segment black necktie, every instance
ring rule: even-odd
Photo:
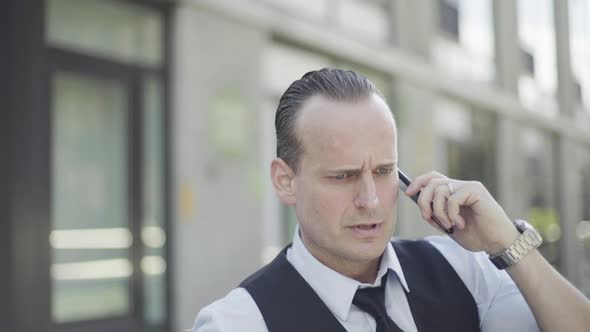
[[[385,285],[387,278],[387,273],[382,279],[381,287],[376,287],[360,289],[357,290],[353,299],[353,303],[362,310],[372,315],[376,322],[376,332],[403,332],[392,320],[387,313],[385,305]]]

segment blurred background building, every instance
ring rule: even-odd
[[[399,124],[400,167],[412,176],[435,169],[455,178],[482,180],[512,217],[528,218],[544,235],[543,255],[573,283],[590,296],[590,0],[255,0],[143,0],[7,0],[0,11],[1,36],[0,193],[0,331],[179,331],[190,328],[199,309],[228,292],[290,242],[295,221],[292,211],[277,202],[269,182],[269,163],[274,155],[274,111],[282,90],[309,70],[327,67],[351,68],[369,76],[385,94]],[[413,238],[432,234],[411,201],[401,197],[396,235]]]

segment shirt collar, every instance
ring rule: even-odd
[[[330,310],[341,320],[347,320],[355,293],[359,287],[377,287],[381,285],[381,279],[390,269],[397,274],[397,278],[406,292],[410,292],[397,256],[391,243],[388,244],[382,257],[376,280],[374,284],[365,284],[343,275],[329,268],[316,259],[308,250],[305,246],[299,235],[299,228],[297,225],[292,246],[287,253],[287,257],[290,262],[322,300]],[[388,280],[391,281],[395,280],[395,278]]]

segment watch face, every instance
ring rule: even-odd
[[[534,229],[529,223],[525,221],[520,219],[517,219],[513,221],[516,228],[517,228],[520,233],[522,233],[527,229]]]

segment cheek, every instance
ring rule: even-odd
[[[384,182],[378,187],[380,203],[384,206],[391,206],[395,205],[398,199],[400,194],[399,185],[399,180],[393,183],[388,181],[389,182]]]
[[[338,219],[344,212],[349,204],[348,204],[351,200],[346,190],[342,189],[341,190],[329,191],[325,190],[318,192],[310,198],[313,200],[309,203],[313,204],[316,215],[321,216],[323,220],[329,221],[334,221],[334,219]]]
[[[305,197],[301,197],[305,203],[305,207],[304,209],[306,213],[305,219],[309,222],[313,222],[314,226],[312,227],[325,227],[334,224],[339,224],[345,215],[347,210],[350,206],[352,201],[351,194],[347,188],[336,188],[316,187],[306,193]]]

